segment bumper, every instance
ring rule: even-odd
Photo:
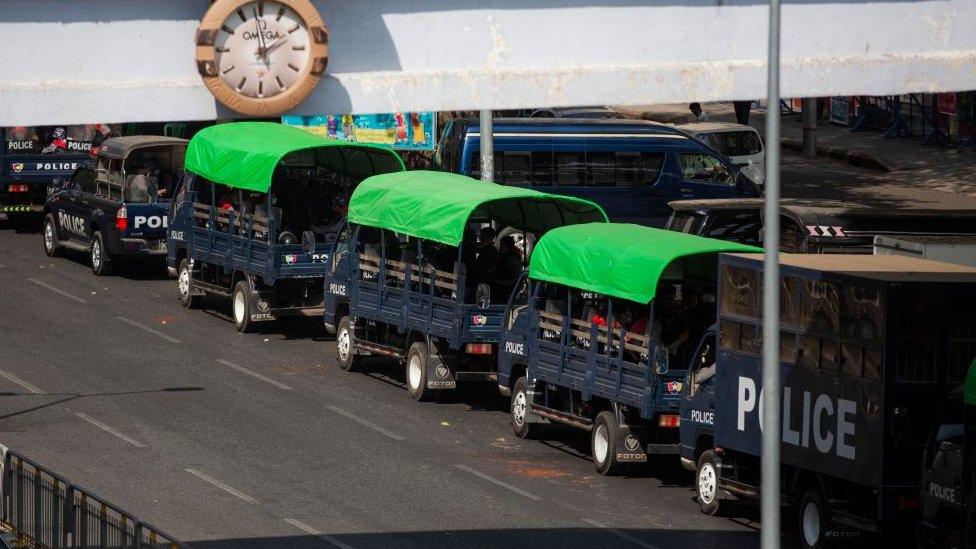
[[[165,239],[156,240],[152,240],[133,238],[120,238],[118,244],[117,250],[113,251],[116,255],[128,257],[152,258],[159,257],[165,257],[167,253],[166,243]]]
[[[44,211],[44,204],[36,205],[32,205],[28,204],[24,205],[8,204],[6,205],[0,205],[0,220],[6,219],[13,215],[23,215],[41,213]]]

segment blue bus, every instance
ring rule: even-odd
[[[641,120],[583,119],[498,118],[493,121],[495,182],[585,198],[600,204],[614,222],[629,222],[658,227],[664,226],[670,214],[668,202],[675,199],[753,197],[762,196],[759,188],[736,168],[730,160],[701,141],[671,126]],[[433,162],[436,169],[480,178],[480,126],[477,119],[456,118],[447,122],[434,154]]]

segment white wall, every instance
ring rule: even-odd
[[[315,0],[332,32],[329,76],[300,108],[303,113],[496,108],[597,104],[643,104],[679,101],[757,98],[765,95],[766,3],[760,0],[534,0]],[[198,119],[232,116],[216,105],[196,74],[193,39],[197,21],[210,3],[204,0],[4,0],[0,2],[0,32],[4,45],[0,59],[0,125]],[[850,0],[795,0],[783,5],[782,92],[784,96],[877,94],[976,89],[976,0],[854,2]]]

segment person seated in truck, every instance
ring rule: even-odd
[[[139,163],[132,172],[127,177],[126,186],[128,190],[128,202],[139,203],[149,202],[150,192],[150,168],[148,164],[144,163]]]
[[[514,285],[517,281],[522,271],[522,256],[515,244],[515,240],[510,234],[500,238],[497,263],[493,273],[492,288],[492,294],[496,301],[503,302],[510,293]]]
[[[494,243],[496,236],[496,231],[491,226],[487,226],[480,229],[478,240],[476,246],[476,257],[473,269],[468,271],[469,275],[468,284],[472,286],[476,286],[482,283],[490,283],[493,278],[494,272],[497,268],[499,255]]]

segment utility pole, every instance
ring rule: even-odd
[[[778,249],[780,238],[779,206],[780,196],[780,91],[779,86],[780,64],[780,0],[770,0],[768,34],[768,108],[766,120],[767,143],[764,215],[765,221],[763,287],[762,366],[764,403],[761,412],[763,418],[761,464],[761,549],[778,549],[780,545],[780,436],[779,314],[780,290]]]
[[[482,109],[480,112],[480,146],[481,180],[490,182],[494,180],[493,145],[493,130],[492,109]]]
[[[816,155],[817,108],[818,98],[803,98],[802,103],[803,137],[803,155],[813,159]]]

